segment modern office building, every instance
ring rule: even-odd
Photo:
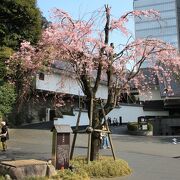
[[[144,18],[135,18],[135,35],[136,39],[141,38],[154,38],[162,40],[167,42],[171,44],[180,50],[180,0],[134,0],[134,10],[147,10],[152,9],[157,10],[160,14],[160,20],[158,21],[154,19]],[[156,98],[149,101],[144,100],[144,109],[152,110],[156,110],[157,106],[169,111],[170,116],[162,119],[162,118],[157,119],[154,124],[157,132],[156,134],[180,134],[180,83],[172,82],[172,87],[175,95],[170,95],[164,91],[166,85],[159,82],[156,86],[152,91],[152,96]],[[142,68],[147,68],[150,66],[144,62]]]
[[[180,50],[180,0],[134,0],[134,10],[148,10],[152,9],[157,10],[160,14],[160,20],[153,19],[147,18],[135,18],[135,35],[136,39],[141,38],[154,38],[162,40],[171,44]],[[179,85],[174,82],[173,81],[172,87],[174,87],[174,96],[179,97],[180,99],[180,85]],[[142,67],[142,68],[146,68],[150,66],[149,65],[148,63],[147,65],[145,61]],[[162,91],[163,86],[165,89],[165,84],[160,84],[160,87]],[[163,94],[161,91],[161,96],[163,96]],[[166,96],[170,96],[167,93]]]
[[[143,19],[135,18],[135,34],[136,38],[142,38],[151,37],[163,40],[173,45],[179,49],[180,49],[180,0],[134,0],[134,10],[147,10],[152,9],[157,10],[160,14],[161,19],[158,21],[154,19],[150,19],[144,18]]]

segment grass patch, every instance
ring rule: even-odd
[[[101,156],[99,159],[99,160],[91,162],[90,164],[87,164],[85,157],[78,157],[71,161],[71,163],[74,168],[73,172],[69,170],[63,172],[61,171],[60,170],[58,175],[63,179],[70,180],[70,179],[74,180],[78,179],[81,180],[87,180],[91,178],[104,178],[117,177],[122,176],[129,175],[132,171],[128,165],[127,162],[121,159],[114,161],[112,157],[105,156]]]

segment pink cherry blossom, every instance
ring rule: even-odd
[[[7,61],[10,74],[11,80],[17,81],[17,76],[19,76],[23,84],[24,92],[27,92],[28,87],[32,85],[33,77],[40,71],[45,71],[49,72],[52,70],[51,65],[54,64],[55,60],[62,64],[67,63],[72,67],[67,69],[72,71],[73,78],[76,78],[80,85],[84,93],[88,97],[95,96],[102,79],[106,81],[108,90],[107,104],[114,104],[121,92],[125,90],[129,93],[132,86],[136,87],[140,91],[145,89],[150,90],[149,82],[155,83],[156,79],[154,75],[158,76],[160,82],[164,80],[160,74],[164,71],[163,77],[167,78],[168,88],[171,92],[171,83],[170,83],[172,75],[179,72],[180,60],[176,48],[160,40],[147,38],[128,42],[117,52],[112,44],[109,44],[109,32],[113,33],[115,30],[119,30],[128,36],[129,32],[125,25],[131,16],[153,18],[159,20],[160,16],[158,12],[154,10],[134,11],[129,12],[117,19],[110,19],[110,12],[111,8],[106,7],[106,17],[105,21],[108,26],[106,26],[106,32],[104,26],[98,26],[96,22],[100,22],[98,18],[103,16],[92,16],[89,20],[74,19],[65,11],[58,9],[54,9],[52,17],[54,21],[52,23],[48,28],[43,31],[42,37],[36,46],[32,46],[29,42],[22,42],[20,49]],[[145,62],[152,68],[146,69],[152,72],[148,78],[141,69],[141,65]],[[63,101],[58,97],[57,106],[60,106]],[[128,70],[127,65],[131,67]],[[104,38],[108,38],[105,42]],[[102,11],[97,12],[102,14]]]

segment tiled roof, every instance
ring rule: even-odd
[[[53,130],[55,128],[58,134],[59,133],[71,133],[72,131],[71,127],[68,125],[54,125]]]

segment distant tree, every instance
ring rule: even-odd
[[[13,50],[11,48],[7,47],[0,47],[0,83],[1,81],[0,85],[2,85],[5,80],[6,76],[5,78],[6,74],[6,66],[5,61],[13,54]]]
[[[42,27],[44,23],[42,21],[41,13],[37,7],[36,4],[36,0],[1,0],[0,5],[0,95],[0,104],[1,102],[0,110],[0,114],[2,115],[11,109],[10,106],[14,103],[15,99],[11,97],[16,94],[12,93],[10,96],[10,94],[13,90],[13,86],[11,85],[7,85],[6,79],[7,75],[6,73],[7,68],[5,62],[11,56],[14,50],[15,52],[19,47],[20,43],[24,40],[30,41],[34,45],[39,39],[41,35],[41,33]],[[5,102],[8,101],[8,103]]]
[[[16,95],[15,91],[14,86],[13,84],[8,84],[10,83],[6,82],[7,74],[7,70],[6,66],[5,61],[12,55],[13,51],[11,48],[5,47],[1,47],[0,50],[0,117],[4,116],[6,114],[11,112],[13,104],[14,104],[16,99]]]
[[[13,104],[14,104],[16,97],[16,93],[15,93],[13,85],[6,83],[2,86],[0,86],[0,117],[1,117],[11,112]]]
[[[44,29],[48,28],[51,24],[52,23],[45,18],[47,17],[42,16],[42,29]]]
[[[76,78],[86,96],[89,117],[92,117],[92,126],[90,130],[102,128],[103,114],[99,107],[99,102],[97,98],[97,92],[102,80],[106,80],[107,90],[107,97],[104,103],[104,110],[106,115],[116,106],[119,97],[124,91],[128,93],[132,87],[132,85],[140,91],[146,89],[147,91],[151,88],[150,84],[154,83],[156,79],[155,76],[150,76],[148,80],[145,74],[141,71],[141,67],[144,62],[149,63],[154,68],[149,68],[149,71],[158,76],[161,81],[162,79],[161,75],[163,71],[165,77],[168,78],[168,82],[171,81],[172,73],[176,73],[179,72],[180,63],[176,48],[160,40],[148,38],[132,41],[128,41],[123,46],[120,38],[119,40],[120,48],[115,49],[113,43],[109,42],[110,35],[116,30],[119,30],[128,37],[129,33],[125,26],[125,24],[130,16],[135,16],[141,18],[145,16],[149,18],[159,18],[159,13],[153,10],[139,11],[135,11],[129,12],[117,19],[112,19],[110,6],[105,6],[105,11],[100,10],[95,13],[86,21],[81,19],[79,20],[75,20],[67,13],[59,9],[55,9],[54,23],[43,32],[42,38],[39,42],[36,47],[31,46],[29,42],[23,42],[19,51],[10,59],[9,64],[11,72],[11,78],[15,77],[16,73],[13,69],[18,66],[21,73],[21,81],[23,81],[24,96],[28,91],[32,83],[32,78],[37,72],[43,68],[47,68],[48,71],[50,66],[55,60],[59,61],[59,64],[63,63],[70,64],[66,71],[72,70],[72,78]],[[100,148],[99,135],[95,130],[92,132],[91,155],[91,160],[96,160]],[[131,68],[127,69],[127,65],[131,65]],[[104,17],[104,19],[98,19],[98,17]],[[171,87],[169,82],[169,92]],[[92,99],[94,103],[92,107]],[[56,105],[59,105],[58,100]]]
[[[22,40],[26,40],[34,44],[35,43],[39,40],[41,33],[42,20],[41,19],[41,14],[39,10],[36,5],[36,0],[1,0],[0,7],[0,46],[5,46],[10,47],[13,49],[17,49],[22,41]]]

